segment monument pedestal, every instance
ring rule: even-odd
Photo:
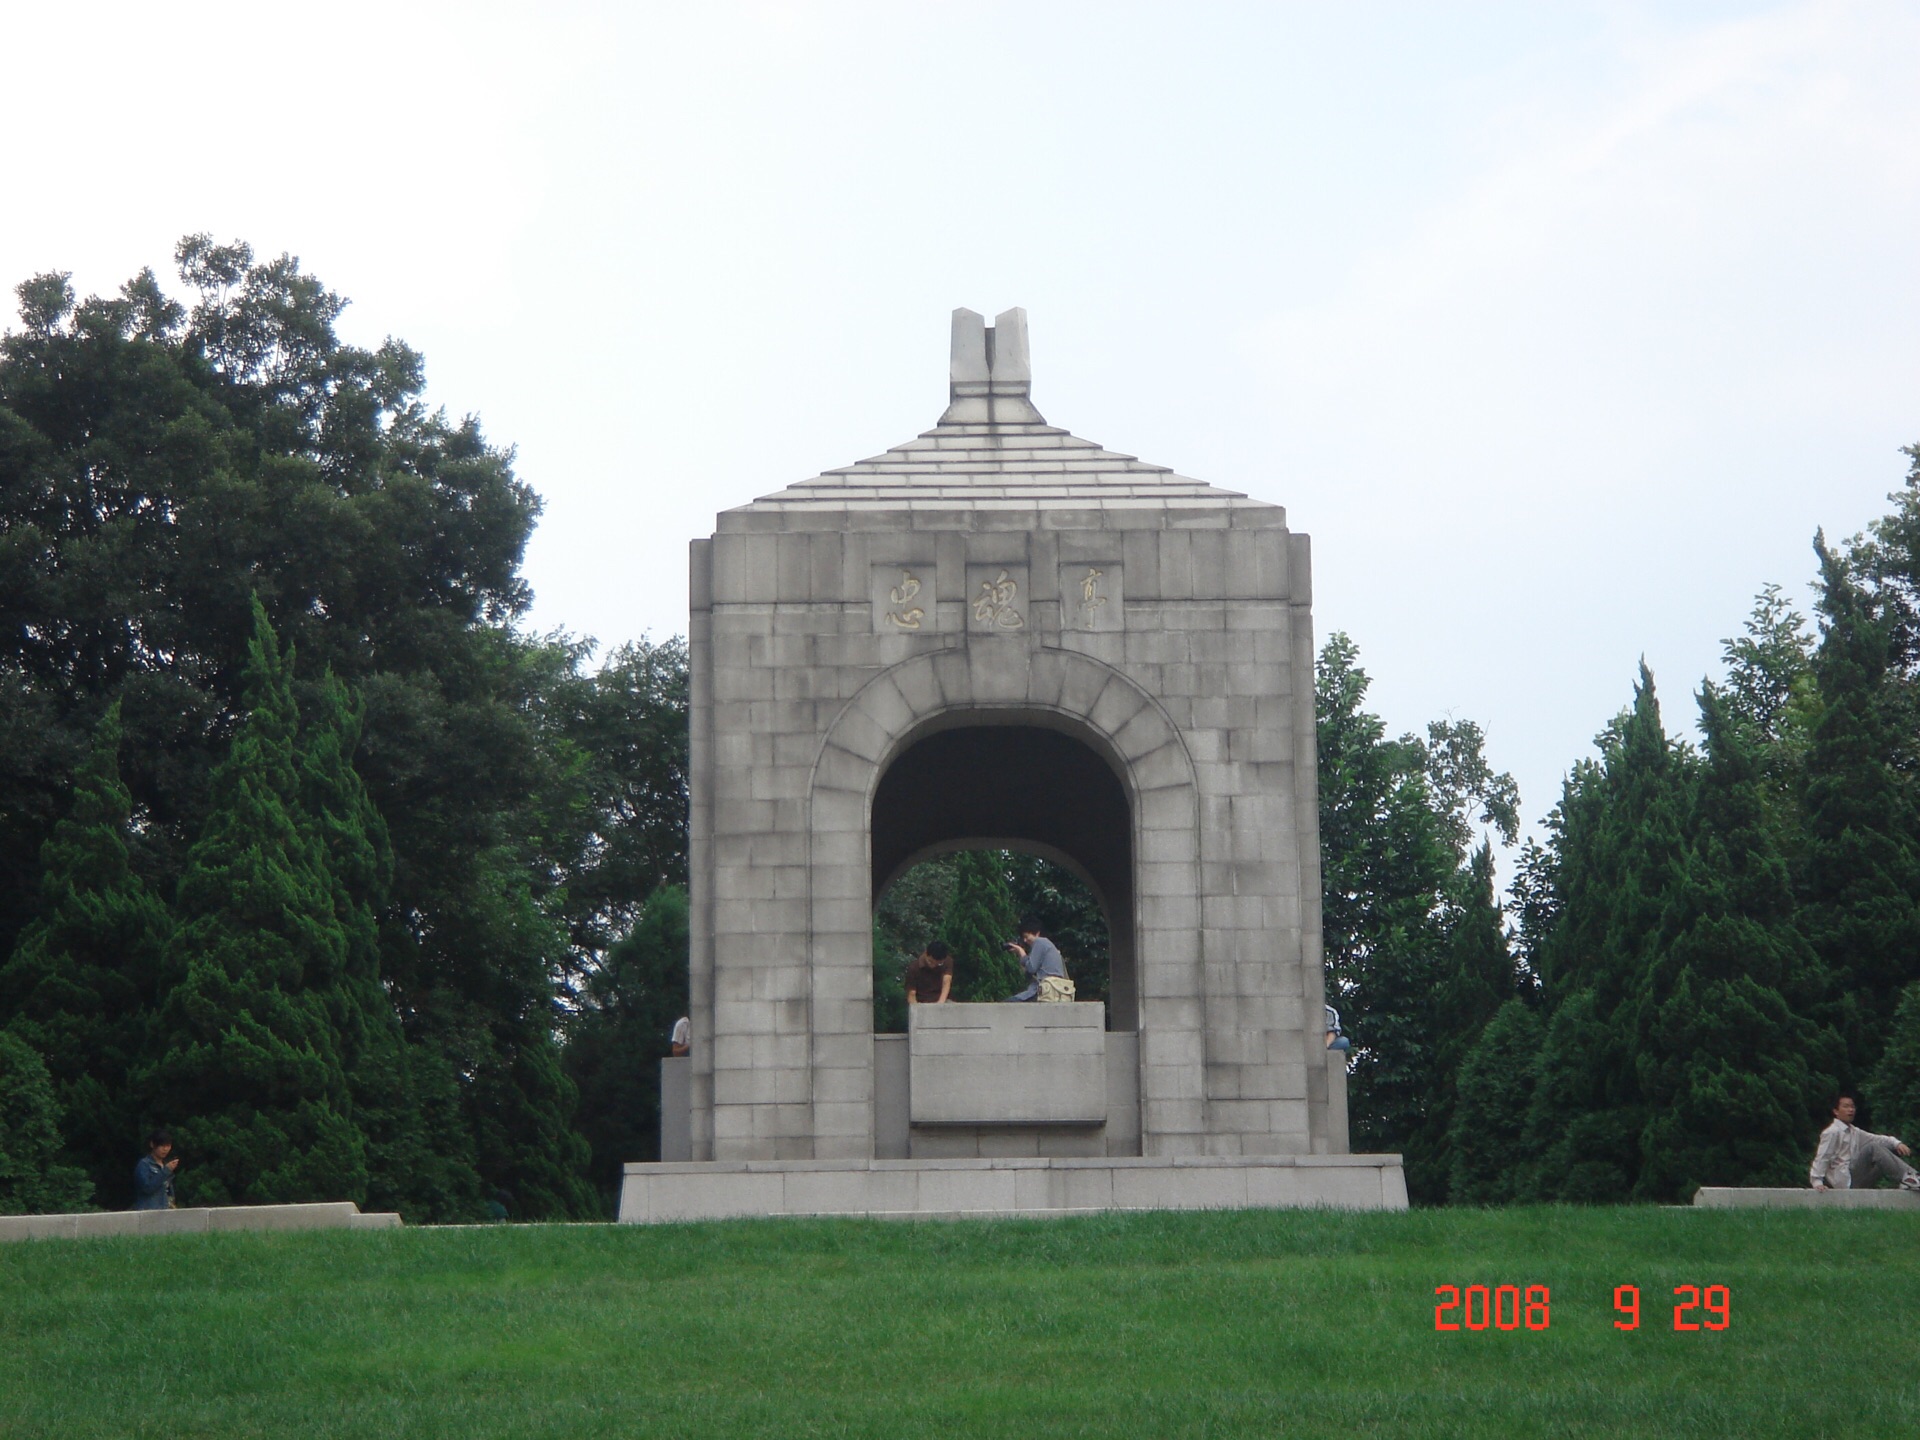
[[[1057,1029],[1103,1036],[1109,1125],[1100,1129],[1068,1123],[1014,1123],[1008,1116],[1022,1104],[991,1088],[973,1090],[974,1074],[936,1066],[920,1071],[954,1092],[927,1101],[923,1113],[963,1115],[964,1124],[908,1124],[912,1101],[908,1035],[875,1035],[876,1072],[882,1086],[876,1160],[635,1163],[626,1165],[618,1216],[622,1223],[654,1223],[762,1216],[838,1215],[887,1218],[1042,1217],[1110,1210],[1323,1207],[1351,1209],[1406,1209],[1409,1203],[1400,1155],[1203,1156],[1141,1157],[1138,1131],[1112,1127],[1138,1100],[1130,1084],[1137,1062],[1138,1036],[1092,1029],[1082,1017],[1096,1006],[1048,1007],[952,1006],[915,1008],[915,1034],[938,1032],[931,1059],[947,1062],[955,1049],[1042,1051],[1041,1070],[1055,1062],[1044,1051],[1089,1049],[1086,1034],[1046,1036]],[[662,1155],[676,1155],[688,1120],[667,1107],[686,1093],[663,1082]],[[1345,1136],[1345,1054],[1327,1055],[1328,1088],[1336,1106],[1340,1138]],[[1089,1107],[1084,1093],[1067,1107],[1077,1114]],[[665,1073],[688,1062],[662,1061]]]
[[[622,1223],[655,1223],[758,1216],[848,1216],[921,1219],[1067,1215],[1109,1211],[1325,1207],[1362,1210],[1406,1209],[1409,1202],[1399,1155],[1303,1155],[1295,1156],[1072,1157],[843,1161],[770,1161],[627,1164],[618,1218]]]

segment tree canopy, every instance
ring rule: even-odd
[[[246,246],[189,236],[175,253],[185,300],[143,271],[112,297],[78,300],[65,274],[40,275],[18,287],[22,327],[0,339],[0,860],[1,1024],[87,1010],[92,1000],[28,995],[49,943],[85,958],[82,888],[99,934],[138,920],[141,892],[183,918],[163,996],[145,991],[138,966],[74,982],[168,1030],[141,1039],[152,1093],[97,1067],[111,1097],[68,1095],[68,1111],[104,1117],[88,1163],[104,1187],[138,1138],[124,1128],[155,1104],[181,1105],[194,1051],[193,1027],[237,1006],[277,1035],[273,994],[299,1011],[324,976],[327,1047],[288,1037],[308,1079],[289,1079],[316,1137],[339,1115],[357,1117],[323,1169],[416,1218],[467,1218],[503,1188],[527,1216],[597,1213],[556,1040],[569,999],[658,885],[685,881],[685,650],[678,642],[630,645],[594,671],[588,642],[527,633],[522,557],[540,502],[472,416],[455,421],[425,404],[422,358],[396,339],[369,350],[341,342],[334,327],[346,303],[288,256],[259,261]],[[277,897],[279,966],[300,969],[292,990],[240,955],[259,916],[234,909],[232,889]],[[121,731],[113,815],[69,802],[110,711]],[[94,849],[125,851],[125,878],[68,878],[60,826],[90,827]],[[189,1157],[182,1181],[239,1194],[255,1181]],[[242,878],[241,839],[272,836],[269,870]],[[269,702],[260,691],[259,642],[270,631],[281,655]],[[57,1091],[81,1082],[61,1069],[70,1044],[48,1042]]]

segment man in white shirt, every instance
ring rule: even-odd
[[[690,1017],[682,1017],[677,1020],[672,1029],[670,1040],[671,1055],[675,1057],[688,1056],[690,1049]]]
[[[1879,1175],[1896,1181],[1902,1190],[1920,1191],[1920,1173],[1903,1161],[1912,1151],[1896,1137],[1865,1131],[1852,1124],[1857,1109],[1854,1096],[1839,1095],[1830,1125],[1822,1132],[1810,1172],[1810,1183],[1815,1190],[1869,1188]]]

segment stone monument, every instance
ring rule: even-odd
[[[664,1092],[687,1097],[662,1126],[688,1160],[626,1166],[620,1219],[642,1221],[738,1214],[1043,1213],[1100,1208],[1406,1204],[1400,1157],[1347,1155],[1344,1057],[1324,1050],[1309,549],[1279,508],[1110,451],[1046,423],[1032,403],[1025,312],[985,319],[964,308],[953,313],[950,402],[936,427],[901,446],[726,512],[691,552],[691,1053]],[[914,1006],[907,1036],[873,1033],[873,907],[889,882],[925,857],[977,845],[1032,851],[1071,868],[1098,896],[1112,937],[1108,1003]]]

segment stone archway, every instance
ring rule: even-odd
[[[809,786],[812,974],[851,974],[850,957],[861,956],[860,974],[870,988],[871,900],[883,866],[896,868],[917,845],[912,829],[895,830],[879,792],[898,761],[911,766],[922,745],[975,746],[978,758],[1012,760],[1011,779],[1039,758],[1079,755],[1104,768],[1115,786],[1101,818],[1125,826],[1125,846],[1102,853],[1068,825],[1048,833],[1013,836],[1082,852],[1101,867],[1109,904],[1125,906],[1126,920],[1112,928],[1127,935],[1125,1029],[1138,1032],[1139,1145],[1146,1155],[1187,1148],[1179,1137],[1200,1129],[1201,1106],[1191,1093],[1204,1049],[1206,1010],[1196,936],[1200,840],[1194,767],[1176,728],[1155,700],[1121,672],[1085,654],[1042,648],[984,646],[915,657],[889,668],[862,687],[829,726]],[[872,1037],[846,1034],[854,1006],[814,1007],[815,1094],[843,1092],[823,1058],[856,1053],[863,1038],[870,1076]],[[985,815],[962,796],[947,815],[957,829],[985,829]],[[1002,739],[939,741],[945,733],[997,731]],[[921,846],[957,836],[935,836],[936,824],[917,837]],[[1007,794],[989,791],[986,801],[1005,801]],[[1075,777],[1085,784],[1095,772],[1083,769]]]
[[[1063,863],[1088,885],[1100,904],[1108,928],[1111,964],[1108,1027],[1130,1033],[1138,1029],[1138,990],[1135,971],[1132,823],[1126,788],[1109,763],[1054,716],[1031,717],[1007,710],[945,712],[898,749],[879,778],[872,807],[873,896],[876,903],[892,881],[921,859],[958,849],[1018,849]]]

